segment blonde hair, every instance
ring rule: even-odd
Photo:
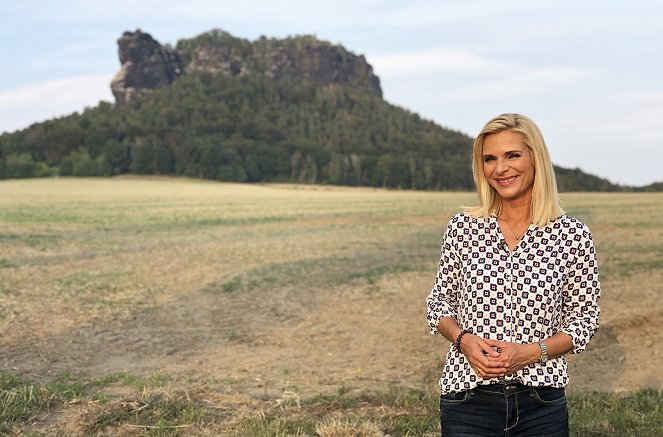
[[[500,215],[502,207],[501,198],[496,191],[489,183],[483,171],[483,146],[486,136],[508,130],[521,134],[524,143],[530,150],[535,172],[533,185],[531,210],[533,222],[537,227],[541,227],[564,214],[564,210],[561,208],[553,166],[542,134],[536,124],[529,118],[519,114],[502,114],[488,121],[474,141],[473,152],[473,163],[472,167],[479,200],[479,206],[466,208],[465,212],[470,216],[476,218],[483,218]]]

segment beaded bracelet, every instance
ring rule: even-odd
[[[460,352],[461,352],[461,349],[460,344],[462,336],[468,333],[472,333],[470,329],[465,329],[461,331],[456,340],[455,345],[456,349]]]

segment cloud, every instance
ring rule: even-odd
[[[372,56],[370,60],[379,76],[415,76],[432,74],[455,73],[467,73],[482,74],[512,71],[514,66],[504,63],[490,60],[460,49],[439,48],[425,51],[405,53],[397,53],[384,55]]]
[[[646,92],[634,91],[615,92],[601,96],[590,102],[568,109],[565,113],[556,123],[556,128],[576,132],[586,140],[593,139],[599,148],[607,141],[616,142],[632,147],[636,144],[640,144],[651,149],[661,150],[660,145],[663,140],[663,132],[660,127],[663,116],[663,92],[657,91]]]
[[[112,55],[112,43],[98,37],[98,41],[87,41],[70,45],[60,48],[45,55],[35,58],[27,64],[27,68],[35,70],[40,70],[65,67],[69,69],[77,68],[76,69],[83,70],[90,67],[90,59],[102,57],[105,58]],[[109,53],[103,52],[109,48]]]
[[[369,60],[378,76],[390,81],[408,82],[410,91],[414,83],[418,83],[418,79],[425,80],[426,84],[438,83],[447,85],[444,94],[449,98],[464,101],[488,100],[541,94],[562,86],[568,89],[574,85],[581,84],[589,78],[603,78],[606,74],[599,69],[576,66],[559,66],[553,65],[537,68],[518,63],[494,60],[462,49],[439,48],[424,51],[397,53],[373,56]]]
[[[554,162],[567,167],[578,167],[616,182],[626,184],[643,185],[657,181],[663,181],[660,163],[663,159],[663,134],[660,129],[660,121],[663,117],[663,93],[659,91],[644,92],[640,91],[617,92],[585,102],[576,102],[565,110],[546,119],[546,137]]]
[[[81,76],[43,82],[18,87],[0,91],[0,132],[8,132],[25,128],[33,123],[70,114],[90,106],[94,106],[101,100],[113,100],[108,75],[93,75],[91,76]]]
[[[452,92],[457,98],[466,99],[493,99],[549,92],[552,88],[584,80],[596,74],[595,70],[579,67],[552,67],[540,69],[528,69],[524,67],[515,67],[505,76],[491,80],[461,87]]]

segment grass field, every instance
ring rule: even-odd
[[[0,434],[37,436],[156,435],[318,436],[434,435],[437,428],[436,385],[447,343],[426,330],[425,302],[434,278],[441,236],[448,217],[475,201],[472,193],[413,192],[319,186],[243,185],[165,178],[120,178],[112,179],[48,179],[0,181]],[[660,374],[663,332],[663,193],[580,193],[562,195],[565,210],[590,226],[598,250],[603,293],[601,329],[585,353],[570,358],[572,422],[574,435],[659,435],[663,429],[663,379]]]

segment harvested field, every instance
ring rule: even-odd
[[[92,426],[103,412],[123,403],[141,409],[141,394],[164,400],[179,393],[214,406],[220,413],[211,421],[215,428],[201,426],[198,435],[231,434],[238,429],[248,436],[246,417],[275,408],[301,408],[307,399],[351,394],[390,393],[412,390],[433,396],[448,342],[427,332],[424,305],[435,275],[441,236],[449,216],[475,201],[473,193],[418,192],[302,185],[241,185],[167,178],[59,179],[0,181],[0,373],[44,384],[63,379],[88,384],[85,396],[74,397],[34,420],[33,431],[45,435],[130,435],[138,429],[148,433],[151,424],[109,425],[117,434],[100,434],[105,425]],[[632,392],[642,388],[663,389],[660,365],[663,354],[663,193],[580,193],[562,195],[567,212],[589,224],[598,250],[603,293],[601,329],[585,353],[571,357],[571,392]],[[320,413],[327,428],[342,420]]]

